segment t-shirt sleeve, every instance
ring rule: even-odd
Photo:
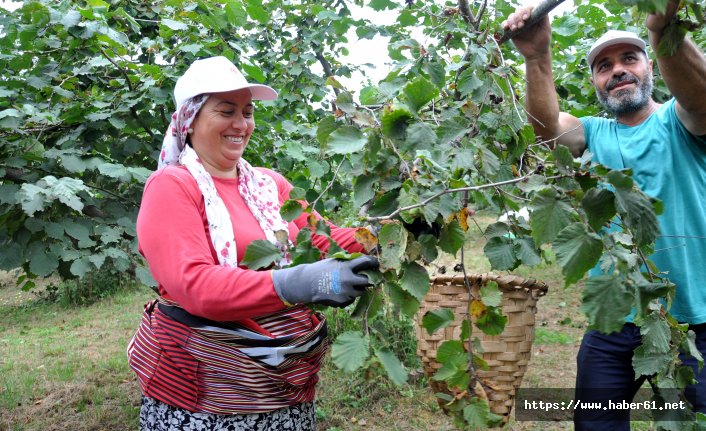
[[[365,252],[364,247],[354,239],[354,234],[357,228],[347,228],[339,227],[328,221],[325,221],[331,230],[331,237],[338,245],[349,253],[360,252]],[[269,174],[275,181],[278,187],[280,204],[290,199],[289,195],[293,187],[281,174],[264,168],[263,171]],[[330,244],[327,237],[319,235],[313,235],[313,244],[324,253],[328,251]],[[309,213],[304,212],[298,217],[293,222],[297,229],[300,230],[307,226]],[[314,211],[313,214],[318,221],[324,219],[318,212]],[[308,205],[307,201],[302,204]]]
[[[160,293],[175,301],[186,310],[192,314],[219,321],[234,321],[282,310],[285,306],[274,290],[270,272],[219,266],[203,216],[199,209],[202,204],[202,196],[195,182],[187,171],[175,168],[166,168],[155,173],[147,180],[137,221],[137,232],[140,251],[148,262],[152,274],[159,285]]]
[[[590,138],[593,131],[592,129],[594,122],[594,117],[581,117],[579,119],[582,124],[584,129],[584,133],[585,147],[587,150],[592,151],[591,147],[591,143],[592,143]]]

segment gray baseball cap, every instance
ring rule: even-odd
[[[587,62],[591,69],[596,58],[605,48],[619,44],[630,44],[639,48],[644,52],[646,52],[646,43],[633,32],[618,30],[610,30],[594,42],[587,55]]]

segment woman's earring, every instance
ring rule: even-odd
[[[187,133],[188,134],[193,134],[193,132],[194,132],[192,128],[188,128]]]

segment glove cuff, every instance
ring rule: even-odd
[[[280,278],[286,277],[282,269],[278,270],[274,270],[270,271],[273,285],[275,291],[285,306],[290,307],[294,305],[288,301],[283,294],[281,290],[280,283]]]

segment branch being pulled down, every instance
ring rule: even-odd
[[[560,4],[564,2],[564,0],[544,0],[535,7],[532,10],[529,18],[523,27],[512,31],[506,31],[498,41],[499,45],[504,43],[531,27],[535,24]]]

